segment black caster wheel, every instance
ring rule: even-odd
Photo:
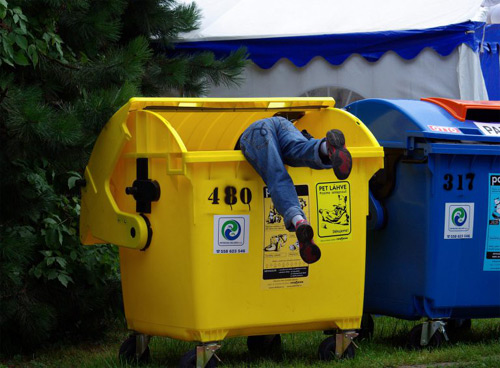
[[[445,338],[442,332],[438,330],[434,334],[426,346],[421,346],[421,337],[423,326],[421,323],[412,329],[409,334],[409,344],[411,348],[416,349],[422,349],[427,347],[430,348],[437,348],[443,344],[445,340]]]
[[[335,355],[336,347],[336,336],[334,335],[325,339],[320,345],[318,351],[319,356],[320,360],[327,361],[331,361],[336,359],[336,353]],[[342,353],[341,359],[351,359],[355,357],[355,346],[351,343],[343,354]]]
[[[261,356],[269,356],[277,354],[281,352],[281,337],[278,333],[273,335],[269,335],[249,336],[247,339],[247,346],[249,351],[252,355]]]
[[[150,360],[150,350],[148,345],[142,354],[138,357],[136,357],[136,335],[130,335],[121,345],[119,351],[119,360],[131,364],[144,363],[148,363]]]
[[[358,331],[359,335],[358,335],[357,339],[362,340],[366,339],[370,339],[373,337],[374,327],[374,322],[373,317],[369,314],[363,314],[361,322],[361,327]]]
[[[195,349],[190,350],[185,354],[182,357],[179,362],[179,368],[195,368],[196,366],[197,355],[196,352],[197,348],[193,348]],[[214,355],[212,357],[205,366],[205,368],[213,368],[217,367],[217,360]]]

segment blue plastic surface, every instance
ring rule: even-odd
[[[395,184],[390,194],[378,199],[387,212],[384,228],[369,231],[367,235],[367,250],[365,300],[365,312],[394,316],[407,319],[432,318],[487,318],[500,317],[500,269],[485,271],[485,256],[488,244],[487,229],[491,222],[490,174],[500,174],[500,137],[485,136],[472,121],[460,122],[439,106],[424,101],[386,100],[363,100],[347,106],[347,110],[361,119],[374,134],[387,153],[391,152],[402,155],[395,167]],[[428,125],[458,129],[457,132],[431,130]]]
[[[369,214],[367,224],[367,229],[372,230],[377,230],[381,229],[384,225],[385,221],[385,216],[383,208],[379,201],[375,198],[371,192],[369,192]]]

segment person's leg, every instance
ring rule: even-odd
[[[331,167],[329,160],[324,161],[320,154],[320,145],[325,139],[318,139],[312,138],[308,139],[289,121],[281,117],[274,117],[273,120],[274,129],[276,130],[278,142],[282,155],[283,162],[288,166],[299,167],[308,167],[314,169],[330,169]]]
[[[242,152],[248,161],[262,178],[266,184],[274,204],[279,213],[283,215],[286,228],[290,231],[294,231],[295,227],[291,220],[298,215],[305,219],[305,215],[300,206],[293,182],[284,165],[284,160],[278,135],[280,128],[279,123],[277,126],[277,118],[270,118],[257,121],[250,126],[241,136],[240,144]],[[291,123],[291,127],[296,130]]]
[[[332,168],[336,176],[339,180],[344,180],[348,178],[352,168],[352,158],[345,145],[345,138],[343,134],[340,130],[334,129],[328,131],[324,139],[305,138],[303,134],[296,129],[291,122],[281,117],[274,117],[273,122],[277,137],[283,160],[286,165],[298,167],[309,167],[315,169],[327,169]]]
[[[301,258],[307,263],[315,263],[321,256],[321,252],[313,240],[313,230],[300,206],[293,182],[286,169],[283,162],[297,166],[312,166],[316,168],[324,168],[319,157],[318,142],[310,142],[286,119],[275,117],[258,121],[252,124],[243,134],[240,141],[241,150],[249,162],[260,175],[268,187],[271,197],[276,208],[284,217],[285,225],[290,232],[296,230],[299,245]]]

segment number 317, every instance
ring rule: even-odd
[[[449,174],[445,174],[444,177],[445,183],[443,184],[443,188],[448,191],[452,190],[456,184],[456,190],[463,190],[464,188],[464,175],[460,174],[453,176],[455,175]],[[465,180],[467,181],[466,185],[468,190],[473,190],[473,182],[475,177],[475,173],[467,173],[465,176]],[[457,179],[456,183],[455,181],[455,176]]]

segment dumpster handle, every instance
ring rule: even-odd
[[[82,243],[88,245],[108,242],[121,246],[134,249],[141,249],[150,241],[147,221],[138,214],[126,213],[119,208],[114,198],[110,175],[116,166],[121,152],[126,144],[132,137],[126,123],[128,116],[128,106],[126,105],[115,114],[98,137],[84,175],[86,186],[81,188],[82,193],[80,223],[80,238]]]

